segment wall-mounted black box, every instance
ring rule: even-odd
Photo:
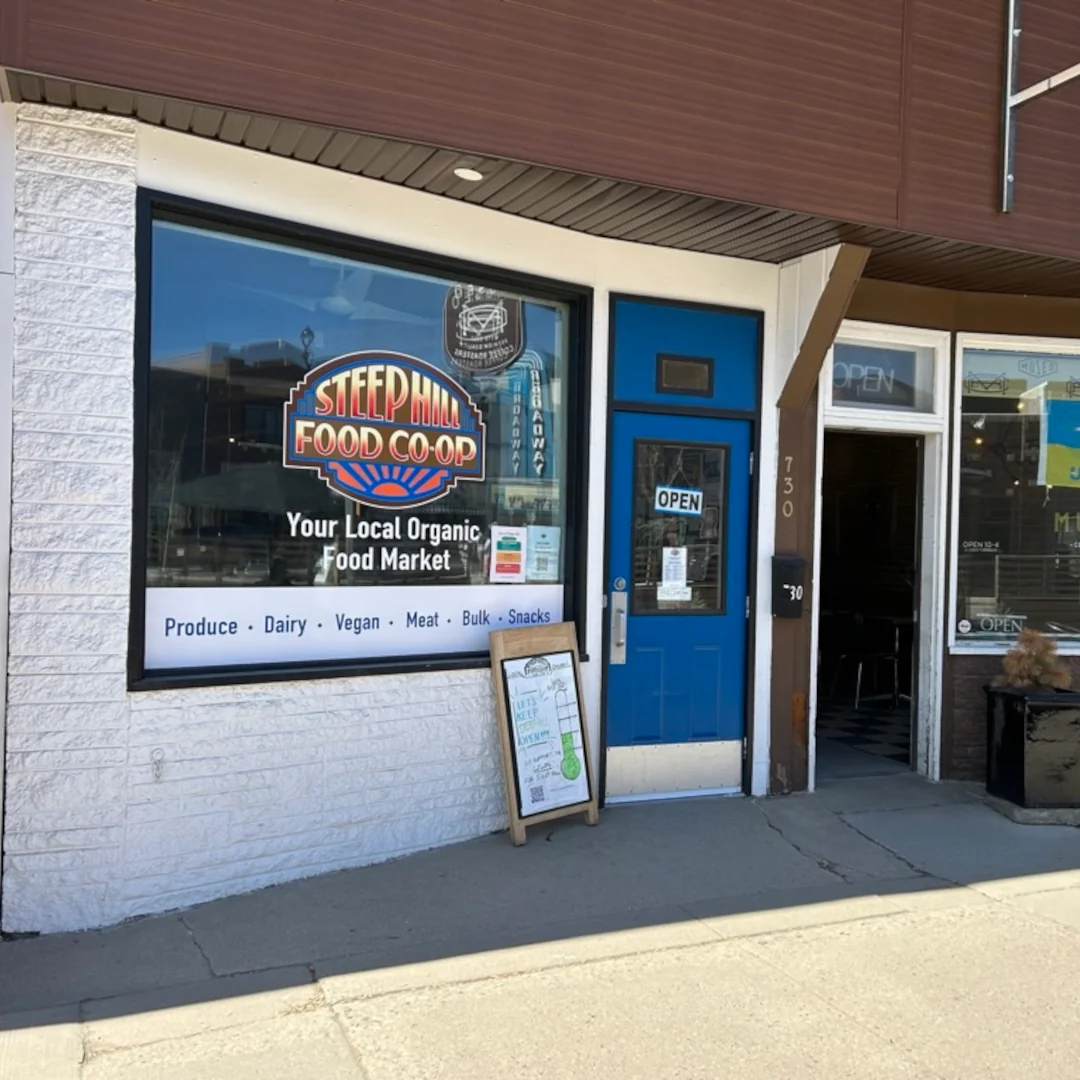
[[[806,558],[800,555],[774,555],[772,559],[772,614],[778,618],[798,619],[802,617],[804,609],[806,566]]]

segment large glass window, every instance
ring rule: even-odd
[[[310,250],[162,215],[153,220],[146,439],[144,664],[146,671],[485,653],[490,630],[562,620],[567,546],[568,411],[578,406],[569,390],[570,303]]]
[[[1021,629],[1029,626],[1066,640],[1080,640],[1080,355],[984,348],[963,349],[960,429],[956,642],[1011,641]]]

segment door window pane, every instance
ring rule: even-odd
[[[928,347],[887,347],[839,341],[834,345],[832,371],[832,402],[834,406],[924,412],[933,412],[933,372],[935,349]]]
[[[1045,353],[966,349],[963,356],[960,447],[956,641],[1011,641],[1022,628],[1031,627],[1064,639],[1080,640],[1080,357]]]
[[[727,447],[722,445],[684,444],[638,441],[635,446],[633,537],[633,614],[723,613],[723,585],[725,503],[727,472]]]

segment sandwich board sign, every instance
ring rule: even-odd
[[[589,750],[575,629],[572,622],[492,632],[490,636],[490,651],[511,837],[515,845],[525,844],[527,826],[583,812],[587,825],[599,824],[599,809]]]

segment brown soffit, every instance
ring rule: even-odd
[[[483,157],[462,148],[422,145],[350,131],[8,70],[7,95],[15,102],[39,103],[131,116],[145,123],[412,188],[593,235],[652,245],[780,264],[839,243],[871,249],[864,271],[866,278],[951,290],[1080,298],[1080,262],[827,219],[806,214],[734,202],[570,172],[521,161]],[[453,173],[460,165],[472,168],[484,175],[479,183],[462,182]]]
[[[857,285],[870,255],[870,249],[845,243],[837,253],[828,279],[812,315],[795,359],[777,403],[780,409],[800,410],[805,407],[813,391],[826,355],[847,312]]]

